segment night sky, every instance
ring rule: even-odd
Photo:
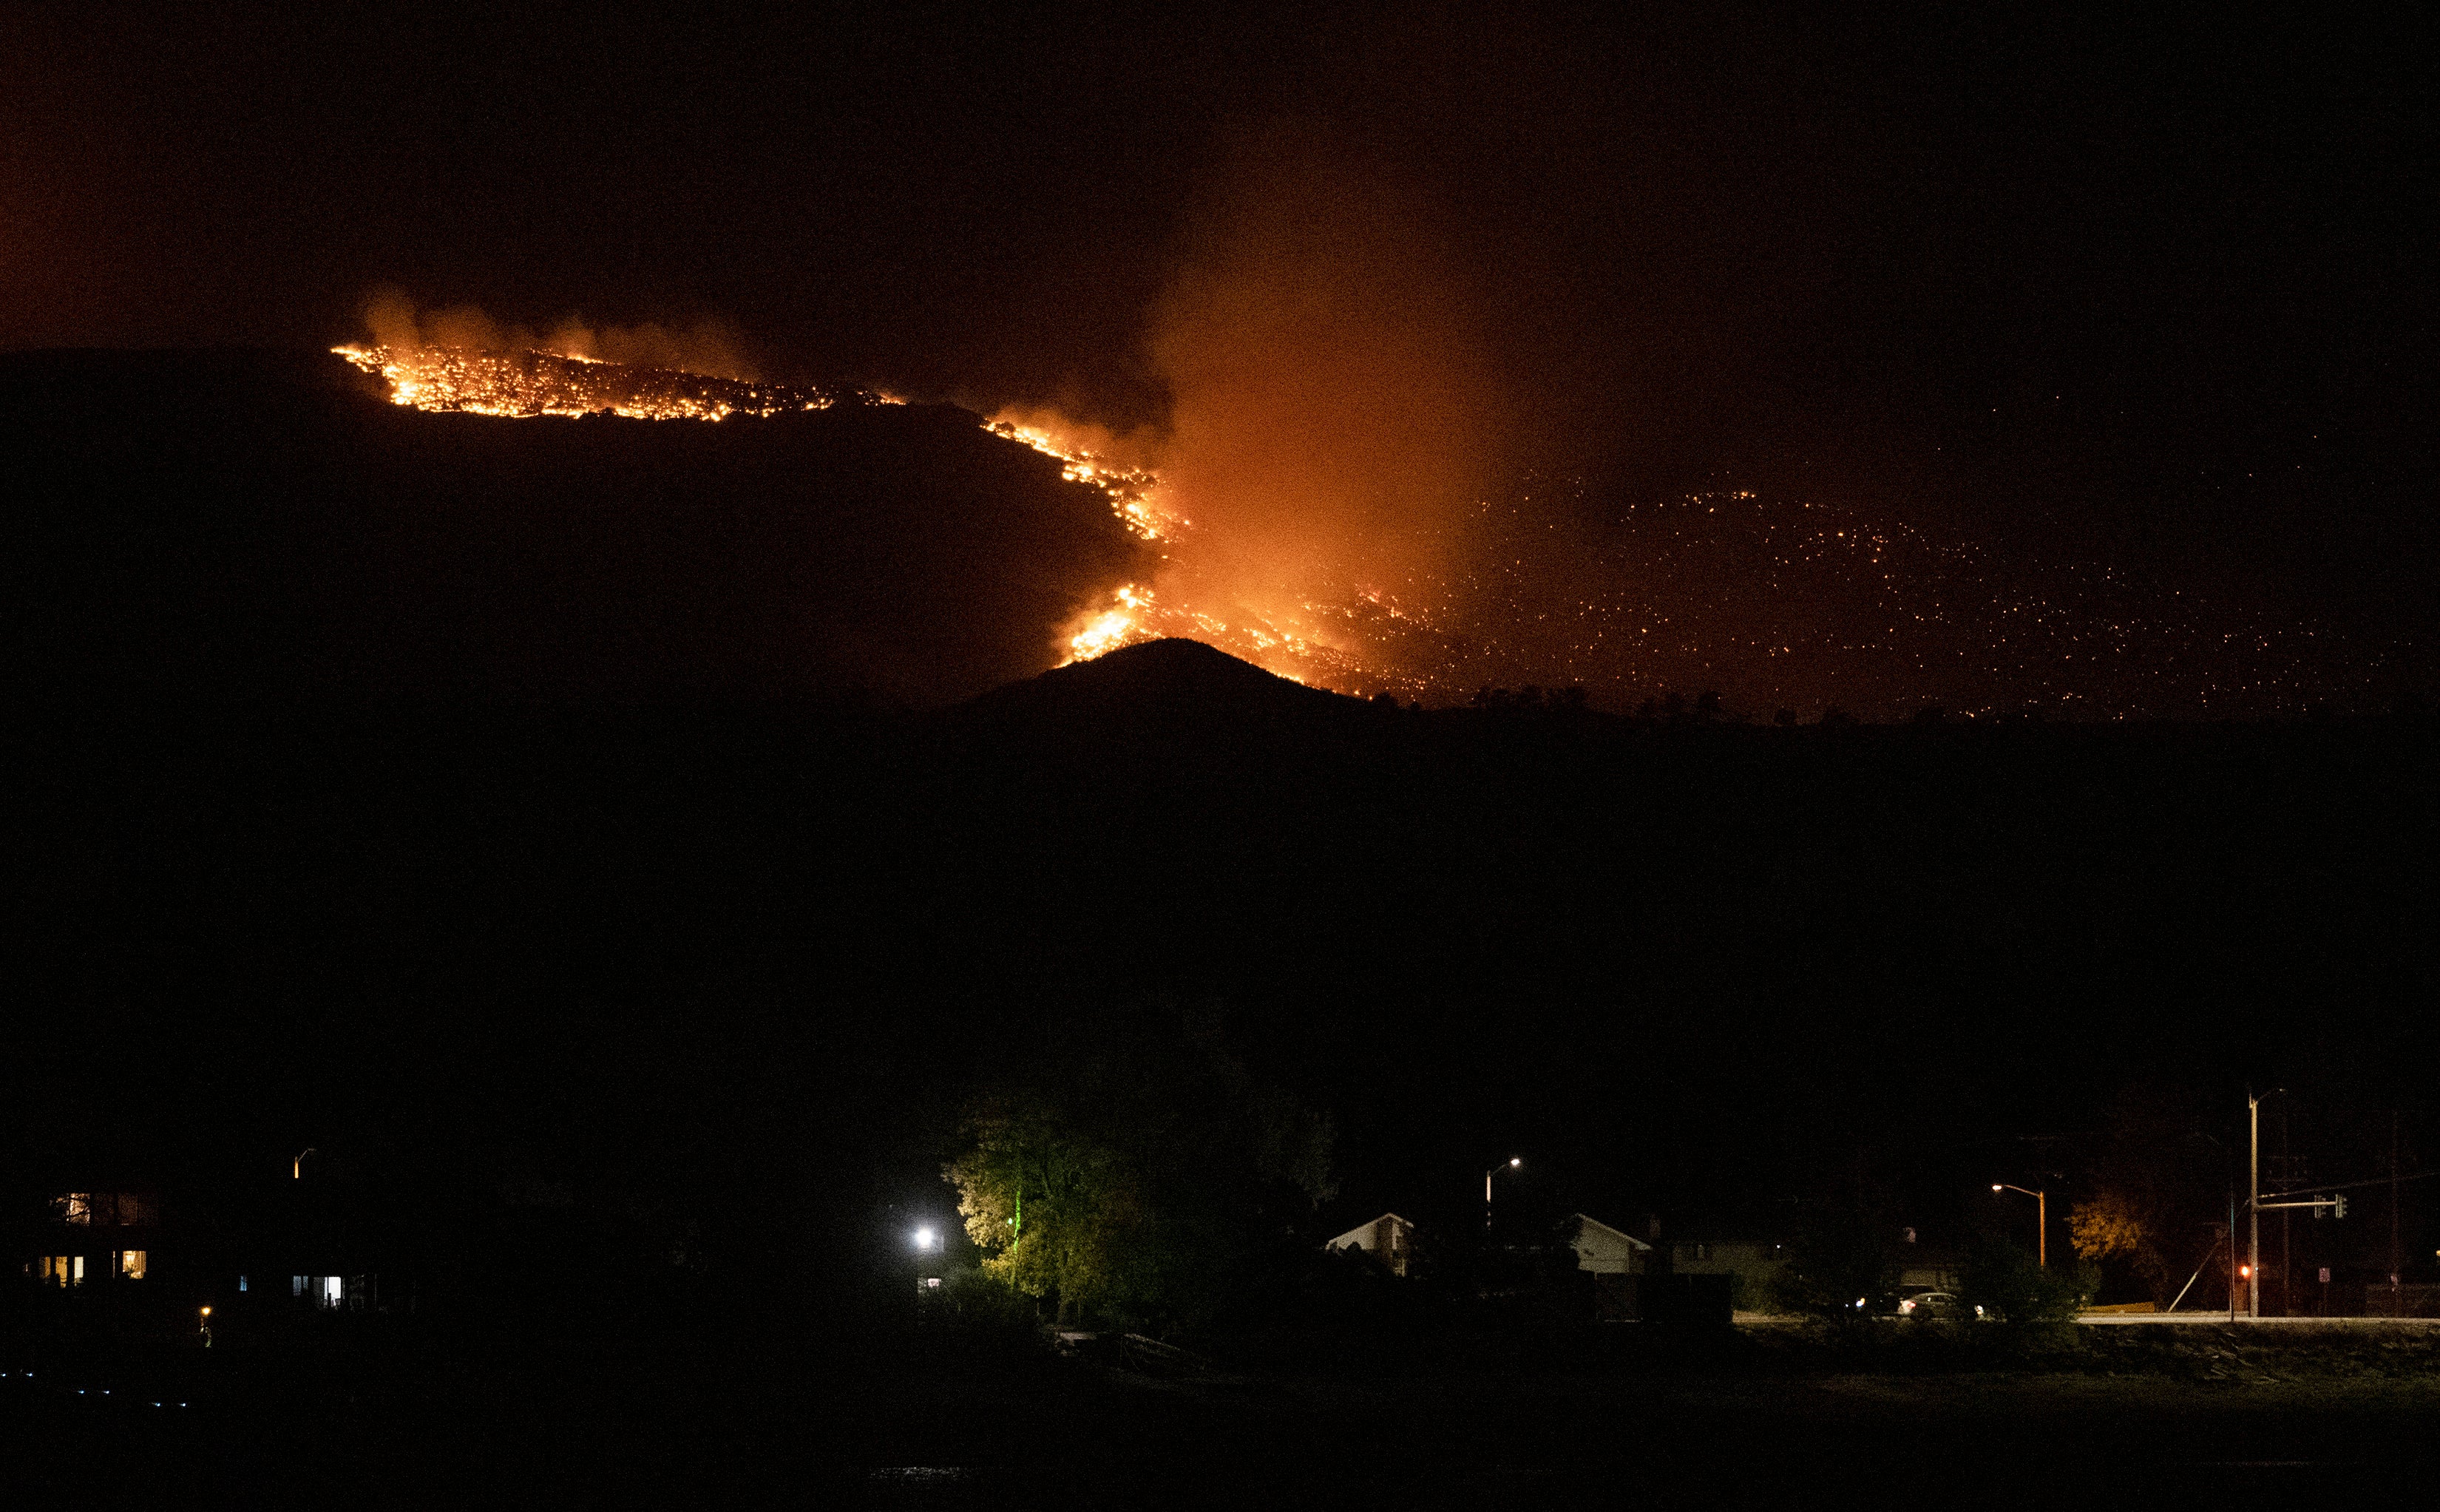
[[[529,327],[661,328],[773,379],[861,384],[988,412],[1017,405],[1130,437],[1207,531],[1193,570],[1211,603],[1350,604],[1370,588],[1426,619],[1429,645],[1370,643],[1383,686],[1450,702],[1478,683],[1585,682],[1612,702],[1709,685],[1760,717],[1776,705],[2190,715],[2390,704],[2428,687],[2432,534],[2430,36],[2413,7],[2362,7],[2337,18],[2199,8],[2053,13],[1974,7],[1886,7],[1854,19],[1764,5],[1615,14],[1607,8],[834,8],[778,10],[257,13],[33,4],[0,22],[0,348],[236,344],[310,349],[361,336],[376,293]],[[1688,501],[1744,494],[1751,518],[1689,527]]]

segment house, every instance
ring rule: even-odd
[[[1642,1314],[1639,1277],[1648,1271],[1652,1245],[1580,1212],[1570,1216],[1562,1230],[1577,1256],[1577,1269],[1592,1276],[1594,1317],[1606,1321],[1633,1320]]]
[[[35,1236],[38,1253],[24,1263],[23,1269],[45,1285],[70,1288],[110,1282],[144,1280],[154,1268],[158,1244],[159,1200],[154,1193],[131,1191],[89,1191],[60,1194],[49,1200],[47,1219]]]
[[[1328,1241],[1326,1248],[1333,1251],[1361,1250],[1385,1265],[1392,1273],[1402,1276],[1408,1275],[1412,1254],[1413,1224],[1393,1213],[1386,1213],[1375,1218],[1349,1230]]]
[[[1578,1269],[1600,1275],[1621,1275],[1640,1273],[1646,1268],[1642,1256],[1654,1250],[1652,1245],[1581,1213],[1570,1215],[1575,1232],[1571,1243],[1578,1256]]]

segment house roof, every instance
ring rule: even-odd
[[[1384,1220],[1388,1219],[1410,1229],[1416,1227],[1413,1223],[1391,1212],[1387,1212],[1358,1224],[1336,1236],[1328,1242],[1328,1248],[1337,1249],[1348,1243],[1358,1242],[1359,1238]]]
[[[1600,1231],[1625,1242],[1636,1250],[1650,1251],[1653,1245],[1579,1212],[1574,1216],[1581,1224]]]

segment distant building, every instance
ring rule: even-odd
[[[64,1191],[19,1208],[15,1222],[0,1228],[0,1263],[38,1285],[97,1299],[115,1291],[122,1303],[155,1309],[174,1300],[190,1306],[215,1305],[221,1320],[282,1307],[355,1311],[382,1309],[386,1301],[377,1269],[381,1251],[366,1241],[380,1233],[361,1192],[340,1173],[301,1158],[263,1163],[250,1183],[217,1183],[203,1197],[173,1191],[169,1200],[149,1186]]]
[[[1606,1321],[1626,1321],[1642,1316],[1639,1278],[1649,1272],[1653,1245],[1581,1213],[1570,1215],[1562,1231],[1577,1256],[1577,1269],[1592,1277],[1593,1317]]]
[[[1571,1244],[1578,1256],[1578,1269],[1598,1275],[1623,1275],[1642,1273],[1646,1268],[1645,1257],[1654,1250],[1652,1245],[1581,1213],[1570,1215],[1575,1230]]]
[[[1328,1241],[1326,1248],[1335,1251],[1358,1249],[1377,1259],[1395,1274],[1405,1277],[1408,1272],[1412,1252],[1413,1224],[1393,1213],[1385,1213],[1374,1219],[1351,1229]]]
[[[49,1200],[47,1218],[32,1236],[36,1252],[23,1261],[22,1270],[45,1285],[70,1288],[118,1281],[142,1282],[157,1265],[159,1200],[154,1193],[133,1191],[87,1191],[60,1194]]]

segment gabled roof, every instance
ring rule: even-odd
[[[1641,1251],[1649,1251],[1654,1248],[1651,1244],[1579,1212],[1573,1215],[1581,1225],[1598,1230],[1618,1239],[1623,1240],[1635,1249]]]
[[[1391,1220],[1409,1229],[1417,1226],[1390,1211],[1358,1224],[1344,1232],[1327,1242],[1328,1248],[1338,1249],[1349,1243],[1358,1242],[1359,1238],[1386,1219]]]

